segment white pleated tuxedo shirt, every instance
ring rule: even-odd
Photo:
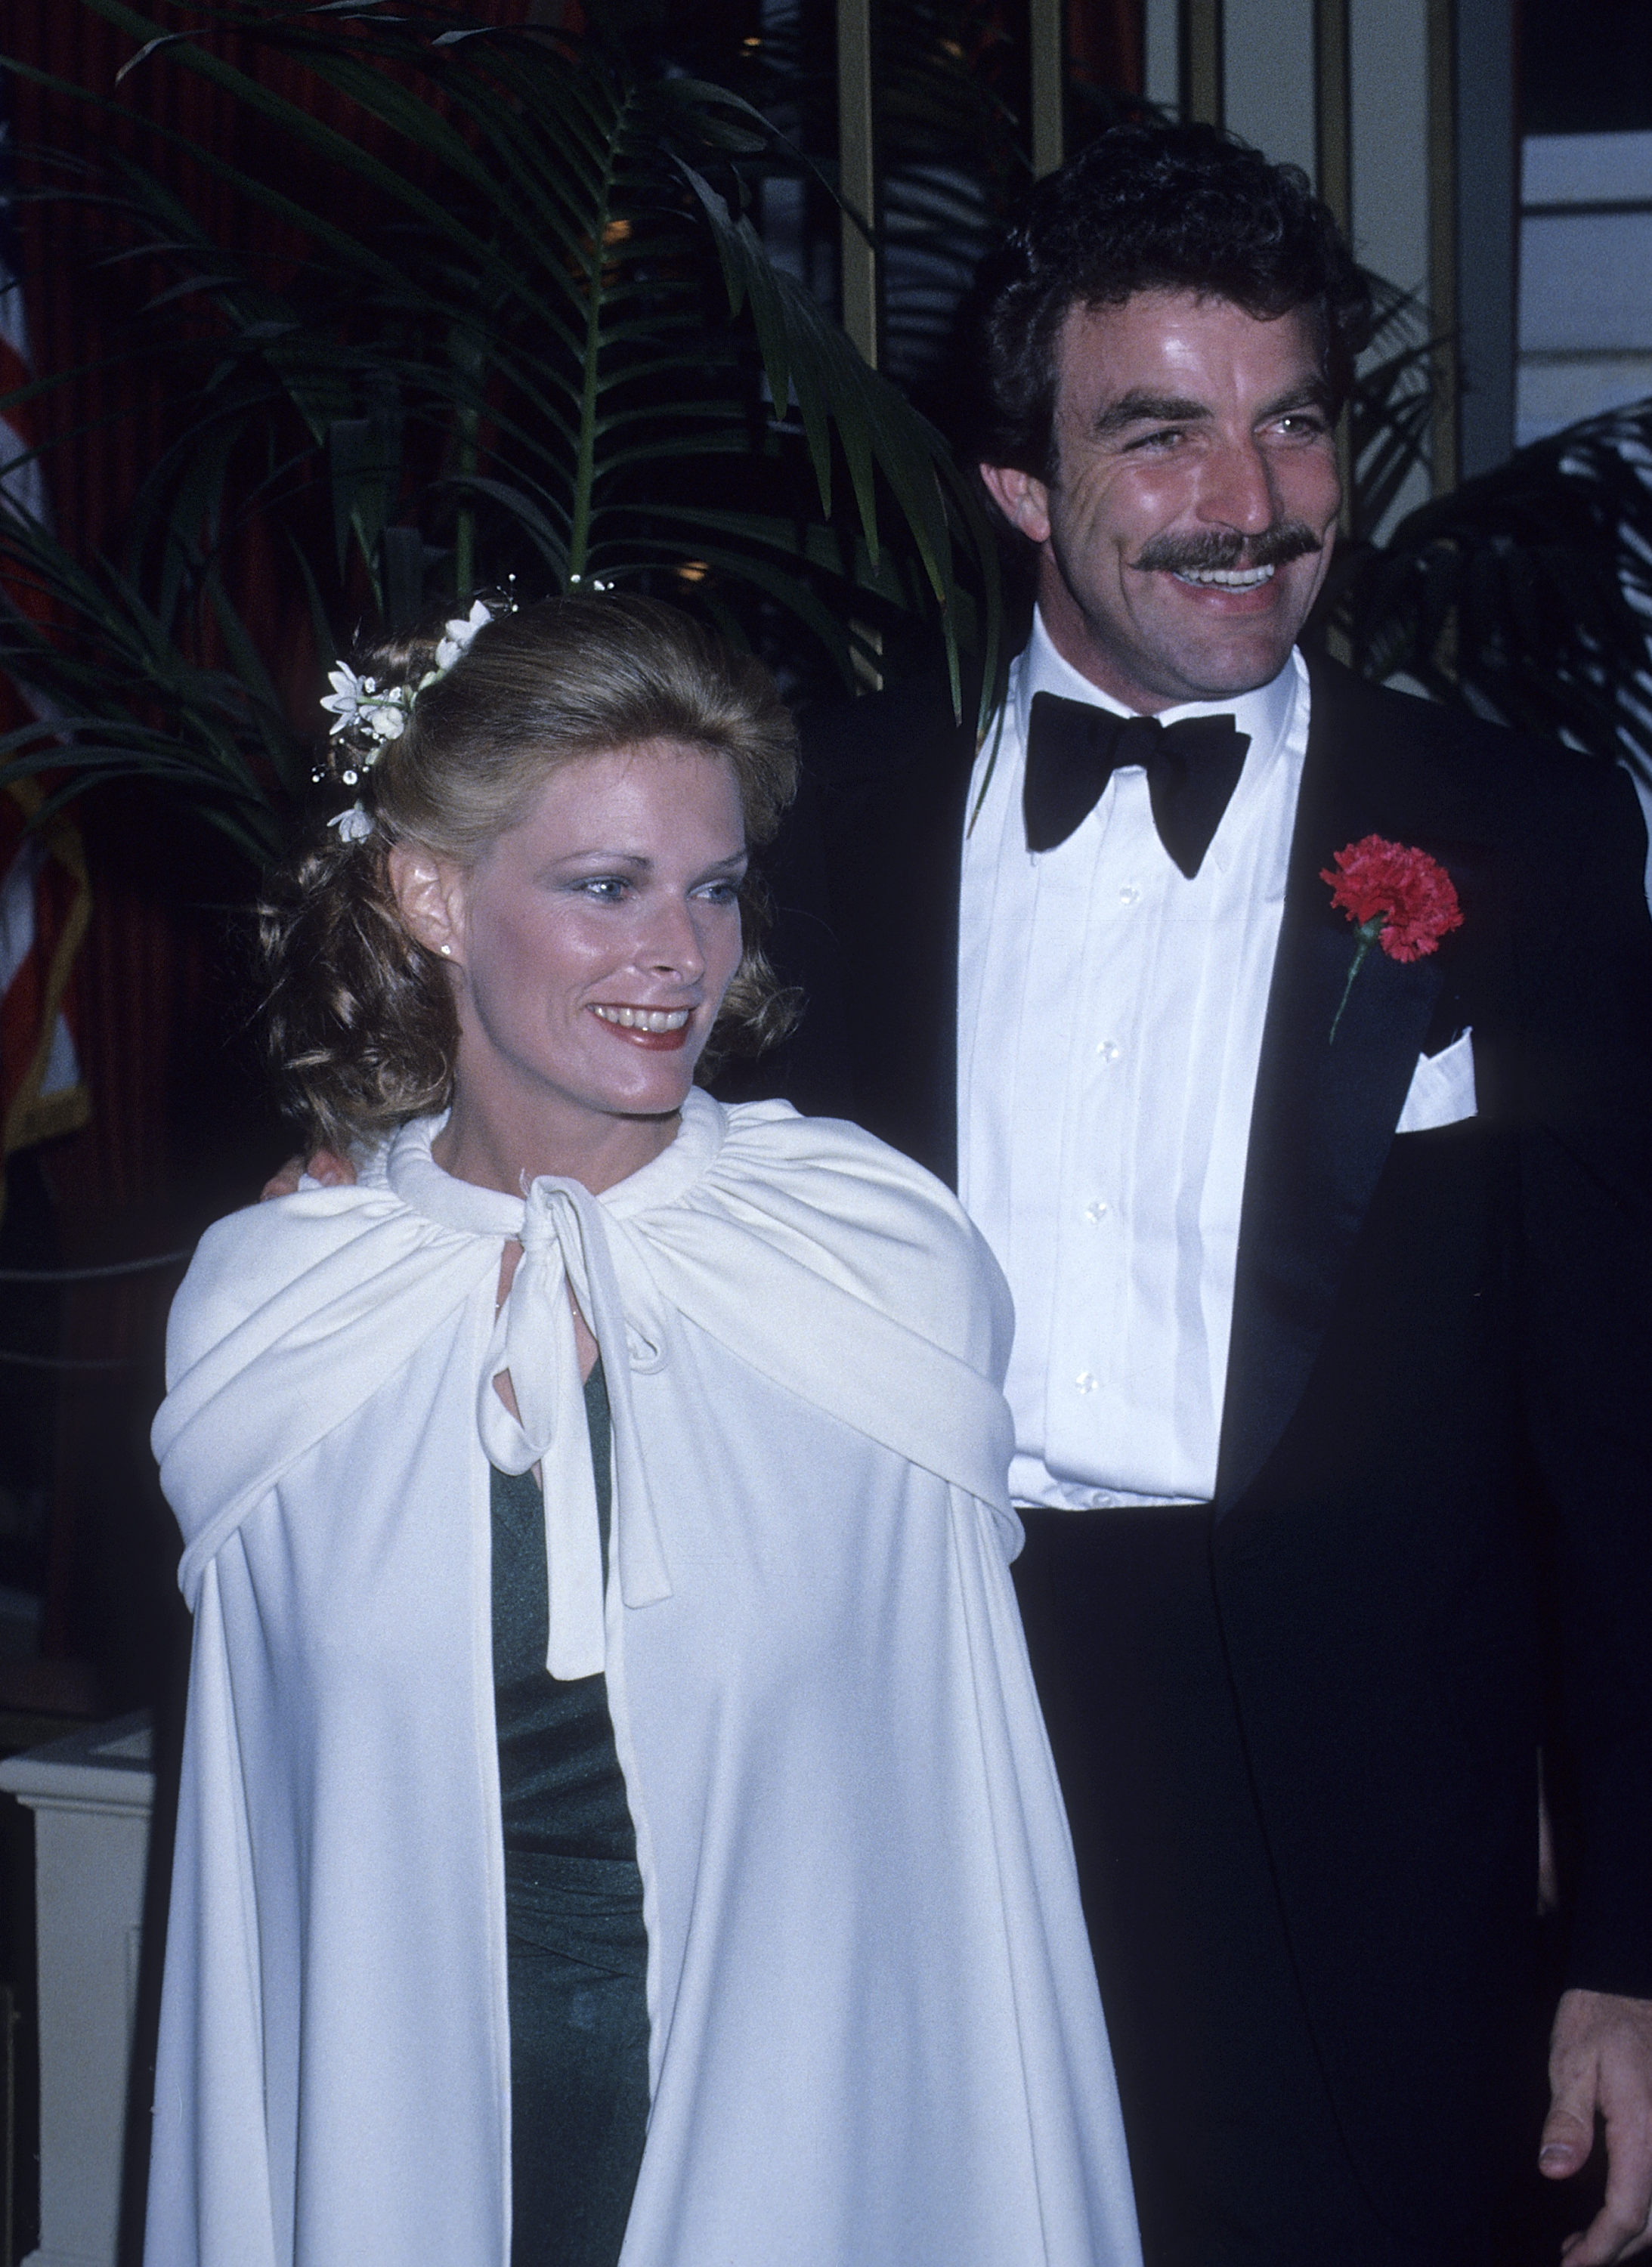
[[[1007,1383],[1017,1438],[1010,1486],[1015,1501],[1076,1509],[1208,1500],[1214,1496],[1250,1122],[1310,715],[1307,669],[1295,653],[1274,681],[1237,700],[1174,707],[1160,721],[1230,712],[1251,741],[1237,788],[1196,877],[1186,878],[1158,840],[1144,770],[1123,767],[1068,840],[1043,855],[1028,853],[1022,811],[1027,723],[1034,693],[1045,691],[1127,715],[1058,655],[1040,620],[1011,671],[1002,729],[988,730],[972,780],[961,877],[958,1066],[960,1197],[1009,1277],[1017,1321]]]

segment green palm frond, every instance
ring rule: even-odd
[[[1425,309],[1417,298],[1367,269],[1376,312],[1376,327],[1347,404],[1351,541],[1357,547],[1376,540],[1413,474],[1428,469],[1435,398],[1434,373],[1438,346]]]
[[[1409,514],[1384,544],[1362,556],[1342,580],[1337,601],[1356,665],[1377,679],[1402,671],[1438,699],[1457,701],[1531,733],[1560,739],[1610,762],[1626,757],[1652,779],[1652,405],[1641,402],[1585,422],[1516,451],[1507,463]]]
[[[141,591],[114,569],[84,569],[45,531],[14,513],[0,523],[12,598],[27,599],[58,627],[50,635],[13,602],[0,609],[0,664],[29,698],[40,720],[0,737],[0,779],[46,774],[55,783],[46,812],[99,781],[136,776],[187,797],[202,817],[256,864],[279,854],[287,838],[283,811],[299,793],[308,768],[305,743],[284,714],[266,670],[221,585],[214,579],[204,594],[219,624],[231,665],[214,669],[187,659]]]
[[[811,648],[847,677],[857,648],[926,624],[944,636],[958,686],[961,638],[995,636],[997,604],[992,533],[938,435],[859,356],[802,283],[770,261],[746,206],[761,168],[801,162],[740,95],[700,79],[638,70],[615,44],[456,20],[452,10],[223,4],[193,11],[187,34],[119,0],[75,0],[133,39],[136,73],[187,70],[216,84],[245,121],[233,158],[151,123],[157,162],[114,159],[88,206],[102,244],[148,290],[134,339],[180,407],[133,509],[119,561],[60,561],[40,529],[0,520],[0,568],[47,592],[49,634],[15,616],[0,624],[0,657],[53,705],[70,783],[127,768],[173,786],[193,775],[205,806],[246,844],[269,845],[301,781],[304,759],[251,624],[247,561],[291,561],[289,596],[323,667],[364,614],[396,625],[434,600],[514,580],[523,594],[621,583],[679,598],[760,644]],[[172,152],[184,154],[243,217],[237,231],[209,224],[165,176]],[[276,92],[265,57],[324,92],[311,104]],[[60,89],[114,111],[121,99]]]

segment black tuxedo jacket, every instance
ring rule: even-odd
[[[1569,1980],[1652,1997],[1652,929],[1643,893],[1644,829],[1628,782],[1606,767],[1315,665],[1311,731],[1252,1122],[1218,1480],[1214,1570],[1235,1689],[1303,1992],[1340,2117],[1369,2185],[1402,2220],[1426,2220],[1489,2121],[1505,2116],[1535,1913],[1538,1742],[1567,1744],[1581,1798]],[[811,995],[804,1024],[763,1089],[855,1119],[953,1180],[958,852],[973,741],[927,692],[850,704],[807,737],[809,783],[777,875],[776,963]],[[1430,851],[1454,877],[1465,923],[1433,956],[1406,965],[1371,952],[1328,1043],[1354,942],[1319,874],[1339,847],[1370,833]],[[1472,1028],[1479,1115],[1459,1125],[1401,1135],[1394,1130],[1417,1060]]]

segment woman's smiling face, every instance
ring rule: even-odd
[[[527,814],[466,868],[454,868],[408,848],[393,854],[393,876],[413,934],[444,953],[454,972],[460,1032],[452,1116],[436,1151],[439,1161],[460,1177],[516,1191],[523,1173],[565,1172],[596,1188],[613,1185],[665,1148],[743,949],[738,892],[746,865],[744,818],[736,776],[725,757],[664,740],[564,761],[551,770]]]

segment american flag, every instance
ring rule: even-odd
[[[70,976],[91,913],[84,855],[78,827],[62,812],[31,827],[47,796],[37,779],[11,781],[0,794],[0,1164],[18,1149],[84,1125],[90,1111],[68,1003]],[[0,515],[22,515],[45,526],[48,507],[41,464],[33,452],[29,403],[23,399],[33,373],[24,304],[8,76],[0,70]],[[38,718],[39,710],[16,686],[0,679],[0,730],[11,730]],[[30,592],[0,575],[0,603],[34,613]]]

